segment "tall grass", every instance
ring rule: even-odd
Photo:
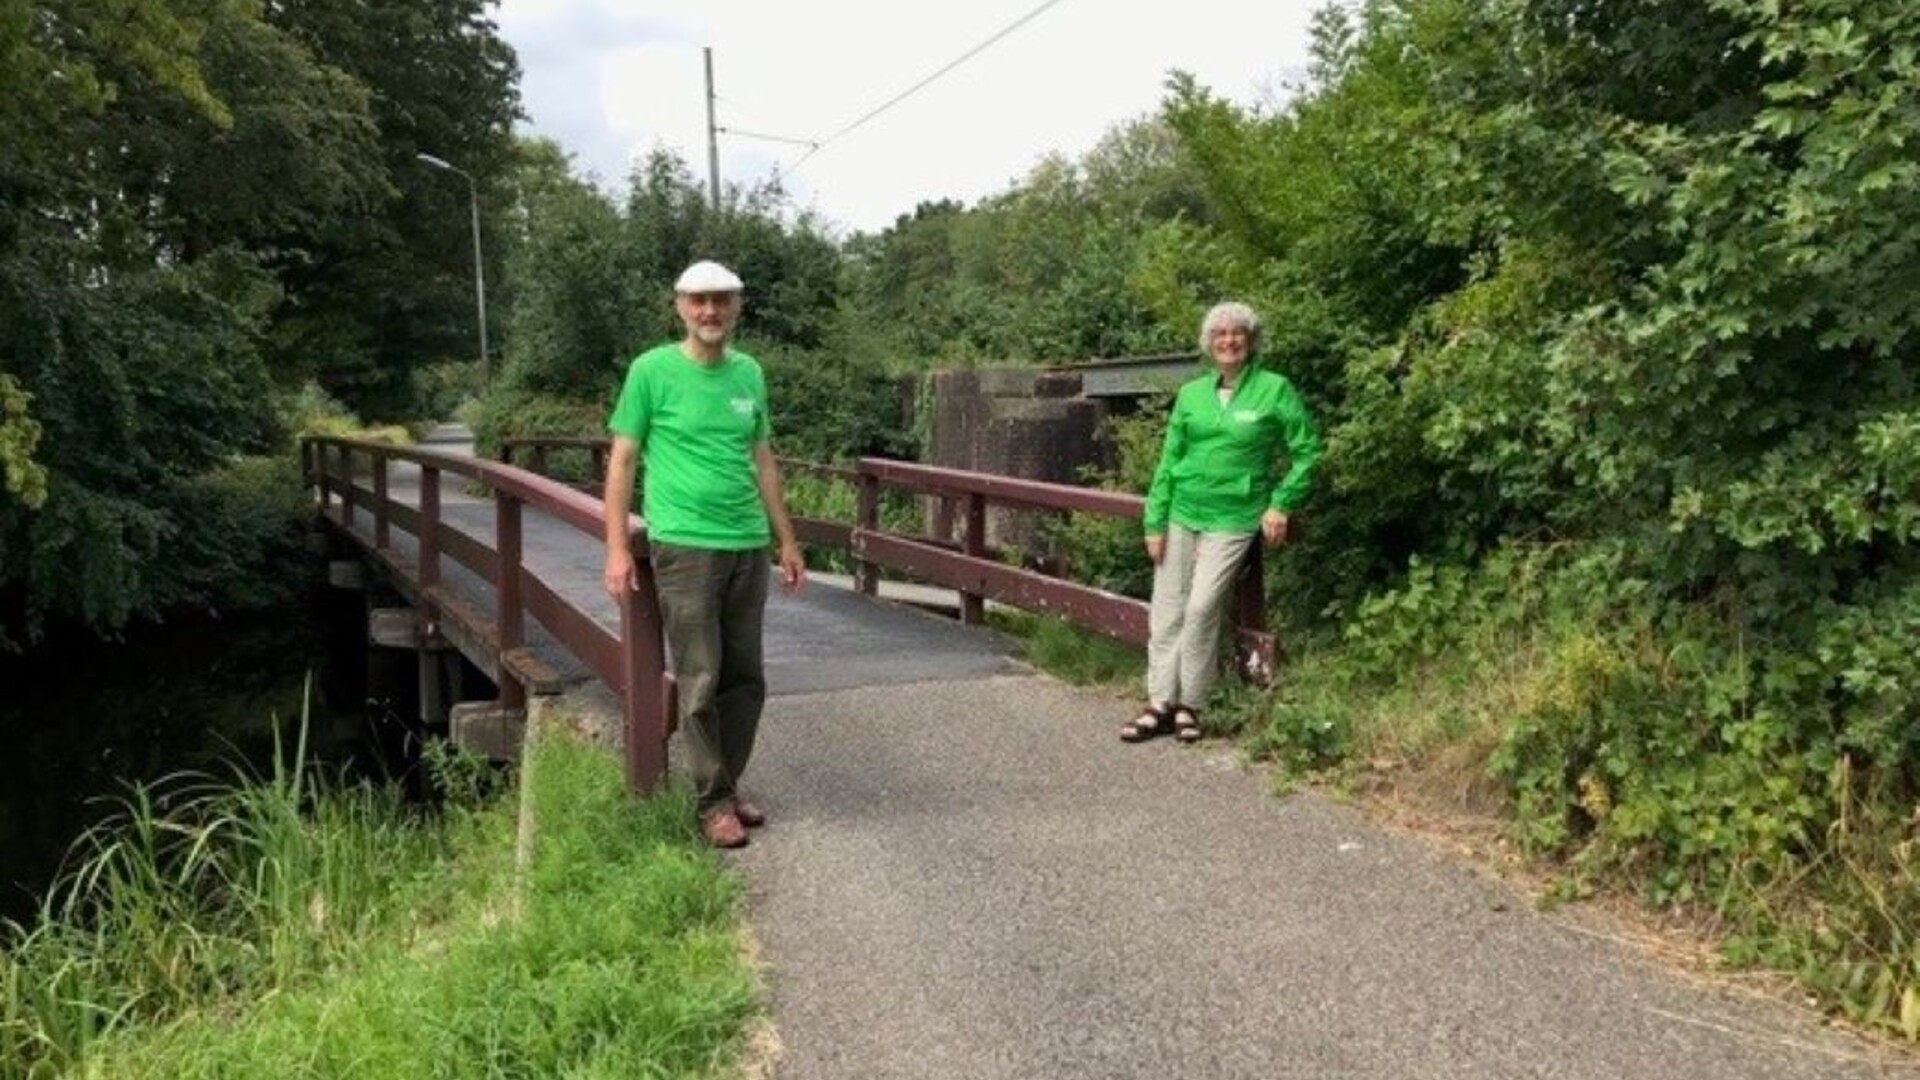
[[[307,987],[264,1001],[233,1023],[212,1014],[119,1041],[94,1059],[104,1074],[131,1078],[258,1077],[696,1077],[716,1075],[731,1067],[757,1005],[757,981],[742,957],[737,926],[737,885],[695,837],[691,803],[684,792],[642,803],[627,796],[616,761],[590,748],[555,742],[536,749],[527,786],[535,828],[532,855],[515,898],[499,887],[437,932],[360,951],[349,967]]]
[[[532,861],[515,871],[513,806],[463,804],[429,819],[389,793],[289,769],[224,787],[200,777],[133,791],[117,821],[89,835],[82,859],[29,927],[10,927],[0,969],[0,1079],[68,1075],[128,1077],[706,1076],[731,1063],[757,1006],[757,984],[738,947],[736,886],[695,835],[684,791],[641,804],[626,795],[617,762],[589,748],[554,743],[536,750],[525,793],[536,823]]]
[[[66,1074],[98,1042],[129,1028],[164,1023],[197,1008],[278,992],[328,968],[391,920],[398,899],[446,856],[446,829],[427,826],[393,791],[317,776],[303,766],[305,722],[291,757],[276,753],[277,764],[267,776],[182,773],[129,791],[117,812],[88,831],[75,845],[71,868],[50,889],[31,925],[0,926],[0,1078]]]

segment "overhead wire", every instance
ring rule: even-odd
[[[852,132],[998,42],[1063,0],[1045,0],[1044,1],[963,54],[817,143],[790,165],[778,170],[776,177],[791,174],[816,153]]]

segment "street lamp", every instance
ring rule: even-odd
[[[485,384],[488,378],[488,346],[484,280],[477,188],[474,179],[469,173],[434,155],[421,152],[416,154],[417,159],[434,168],[455,173],[465,179],[469,188],[474,252],[474,267],[480,360],[480,381]]]

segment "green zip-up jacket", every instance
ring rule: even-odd
[[[1224,406],[1218,399],[1220,377],[1217,370],[1189,381],[1180,387],[1171,414],[1160,459],[1146,499],[1144,524],[1146,535],[1163,535],[1169,521],[1196,531],[1249,532],[1256,530],[1266,509],[1289,512],[1303,500],[1322,446],[1302,399],[1287,378],[1251,360]],[[1283,448],[1288,466],[1283,475],[1277,467]]]

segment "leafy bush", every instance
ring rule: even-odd
[[[444,421],[458,417],[463,406],[481,396],[483,388],[477,361],[446,361],[418,368],[414,373],[414,396],[418,402],[419,415],[424,418]]]
[[[476,454],[497,459],[503,440],[516,437],[547,436],[575,437],[585,434],[603,434],[611,408],[611,400],[619,387],[609,384],[606,403],[574,401],[514,390],[499,390],[481,401],[467,415],[475,437]]]
[[[312,508],[295,462],[285,456],[242,458],[180,485],[170,509],[180,525],[169,546],[172,557],[161,566],[171,578],[163,587],[176,604],[214,610],[256,610],[293,602],[306,586],[311,564],[302,545]]]
[[[1047,542],[1060,556],[1064,573],[1072,579],[1143,600],[1151,596],[1153,566],[1144,553],[1141,522],[1078,513],[1065,516],[1046,530]],[[1153,398],[1134,414],[1111,414],[1102,423],[1101,436],[1112,450],[1112,467],[1092,470],[1084,479],[1107,489],[1145,496],[1159,458],[1171,399],[1169,395]]]
[[[295,436],[317,436],[346,437],[356,435],[361,429],[361,422],[347,407],[315,383],[307,382],[283,404],[282,409],[288,431]]]
[[[908,428],[903,384],[874,361],[862,362],[838,354],[773,348],[758,352],[767,381],[774,446],[782,456],[823,463],[846,462],[865,455],[913,460],[920,451]]]

